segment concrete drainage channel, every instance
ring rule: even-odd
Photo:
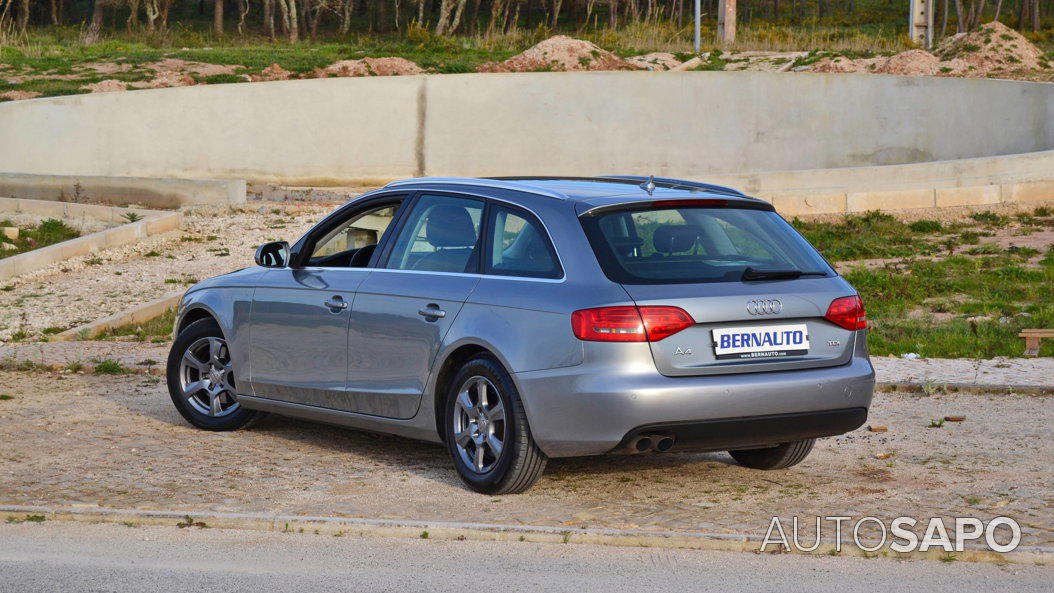
[[[557,527],[449,522],[420,520],[393,520],[327,516],[239,513],[197,513],[157,510],[0,505],[0,513],[6,513],[8,521],[18,521],[27,516],[41,517],[45,520],[184,527],[190,525],[209,528],[312,533],[320,535],[356,535],[360,537],[412,538],[485,541],[582,544],[759,553],[764,537],[744,534],[606,529],[564,529]],[[1007,564],[1054,565],[1054,547],[1021,546],[1012,552],[1000,553],[967,544],[963,552],[954,552],[955,560]],[[870,553],[856,547],[851,540],[843,540],[839,550],[834,541],[824,541],[812,552],[788,552],[819,555],[873,558],[883,556],[900,559],[946,560],[949,554],[940,548],[902,553],[878,551]],[[770,546],[767,553],[780,553],[777,546]],[[878,542],[860,542],[872,547]]]

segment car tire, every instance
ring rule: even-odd
[[[209,318],[193,322],[180,332],[172,345],[167,362],[167,382],[171,398],[176,408],[189,423],[198,428],[214,431],[230,431],[248,427],[262,416],[261,412],[244,408],[237,402],[229,352],[222,330],[214,319]],[[201,386],[192,392],[187,389],[194,386]],[[184,357],[191,356],[193,361]]]
[[[735,450],[728,451],[732,457],[743,466],[754,469],[767,470],[775,470],[787,468],[796,465],[805,459],[813,448],[816,439],[805,439],[763,449]]]
[[[458,474],[469,488],[484,494],[509,494],[523,492],[536,482],[543,472],[547,459],[532,437],[525,411],[512,378],[497,360],[489,356],[481,356],[472,359],[462,366],[452,382],[447,395],[444,415],[445,441]],[[490,437],[500,434],[501,452],[495,456]],[[502,420],[497,420],[494,411],[500,402]],[[482,449],[482,462],[477,463],[476,455]],[[480,394],[481,385],[486,394],[485,399]],[[475,413],[476,422],[470,421]],[[476,436],[468,435],[474,430]]]

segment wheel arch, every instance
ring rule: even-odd
[[[476,342],[465,342],[451,347],[450,351],[442,358],[442,363],[438,365],[432,387],[432,403],[435,428],[441,441],[445,442],[445,432],[443,424],[445,413],[446,399],[450,386],[458,371],[466,362],[480,355],[487,355],[494,358],[512,377],[515,384],[515,377],[508,364],[491,346]]]
[[[175,332],[176,336],[193,323],[205,319],[211,319],[220,324],[219,320],[214,313],[203,305],[197,305],[187,309],[177,321]]]

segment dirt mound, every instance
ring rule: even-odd
[[[494,62],[482,64],[477,70],[483,72],[570,71],[634,70],[638,68],[612,53],[602,49],[590,42],[561,35],[557,35],[543,41],[521,53],[503,62]]]
[[[190,73],[202,76],[229,75],[236,74],[237,70],[244,69],[244,66],[236,65],[227,65],[188,61],[172,58],[167,58],[158,62],[146,64],[145,67],[158,72],[169,72]]]
[[[315,78],[336,77],[383,76],[414,75],[423,74],[425,71],[415,63],[406,59],[397,57],[382,57],[380,58],[366,58],[354,60],[344,60],[336,62],[325,68],[315,69],[312,74]]]
[[[939,58],[928,52],[920,49],[913,49],[895,55],[877,64],[872,72],[887,74],[915,76],[929,76],[937,74],[941,66]]]
[[[681,62],[671,53],[661,52],[652,53],[626,58],[626,62],[638,68],[647,70],[658,71],[667,71],[681,64]]]
[[[42,93],[34,91],[25,91],[13,90],[0,93],[0,99],[19,100],[24,100],[39,97]]]
[[[189,75],[182,72],[174,71],[160,71],[155,78],[149,81],[137,82],[130,83],[132,87],[138,89],[152,89],[191,86],[197,84],[196,80]]]
[[[119,80],[107,79],[99,82],[87,84],[79,88],[83,90],[88,90],[92,93],[109,92],[126,91],[128,88],[128,84]]]
[[[253,82],[288,80],[294,76],[293,73],[283,68],[275,62],[272,65],[262,70],[260,75],[250,75],[250,80]]]
[[[833,58],[825,58],[816,63],[810,70],[811,72],[824,73],[855,73],[861,71],[861,66],[854,60],[842,56],[838,56]]]
[[[1026,70],[1037,70],[1043,68],[1041,61],[1042,52],[1038,48],[1017,32],[999,22],[991,22],[980,27],[977,31],[957,34],[947,38],[938,45],[936,53],[944,61],[957,59],[965,63],[968,75],[984,76],[995,71]]]

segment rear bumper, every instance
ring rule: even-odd
[[[617,451],[631,451],[629,443],[637,435],[658,435],[669,436],[674,439],[673,451],[687,450],[702,451],[765,447],[804,439],[839,435],[859,428],[866,421],[868,410],[862,407],[836,410],[797,413],[657,424],[639,427],[630,431],[616,448]]]
[[[714,450],[766,445],[798,439],[841,434],[863,425],[872,398],[875,380],[874,370],[866,356],[854,356],[847,365],[805,370],[696,377],[667,377],[656,372],[653,365],[631,365],[620,367],[584,364],[574,367],[520,373],[515,376],[535,440],[548,456],[559,457],[603,454],[615,450],[630,437],[644,430],[682,432],[685,440],[680,446]]]

